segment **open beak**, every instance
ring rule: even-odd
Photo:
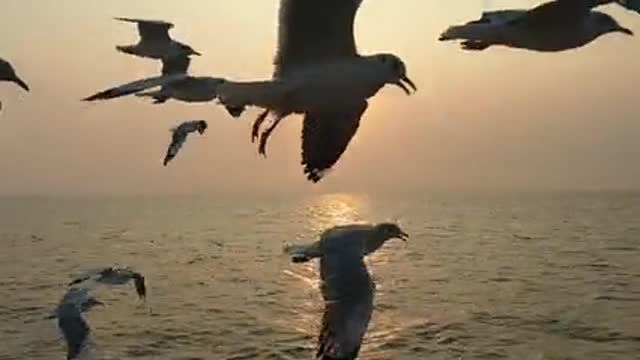
[[[417,89],[416,85],[405,75],[406,76],[401,77],[395,84],[403,90],[407,95],[411,95],[412,93],[410,89],[412,89],[414,92],[418,90]]]
[[[29,90],[30,90],[28,86],[24,81],[17,77],[12,81],[14,82],[26,91],[29,92]]]
[[[621,27],[617,30],[620,32],[627,35],[632,36],[634,35],[633,31],[627,28]]]

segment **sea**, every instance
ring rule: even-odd
[[[412,236],[407,243],[392,240],[365,261],[376,283],[375,310],[358,359],[402,359],[640,360],[640,192],[540,192],[445,191],[436,192],[287,195],[216,195],[29,198],[0,198],[0,359],[66,359],[66,345],[53,320],[48,319],[73,276],[86,270],[111,265],[129,266],[146,276],[149,298],[138,300],[132,285],[96,288],[96,297],[108,305],[95,308],[86,315],[93,341],[86,358],[101,359],[284,359],[313,359],[323,306],[319,290],[318,263],[294,264],[283,254],[283,244],[314,242],[323,230],[340,224],[395,221]]]

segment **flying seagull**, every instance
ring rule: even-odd
[[[268,137],[283,118],[291,114],[297,113],[305,115],[302,138],[302,163],[307,179],[317,183],[323,176],[325,171],[333,167],[344,152],[359,127],[360,120],[368,105],[367,100],[375,95],[386,84],[397,85],[410,95],[409,87],[417,89],[407,76],[405,63],[397,56],[392,54],[380,54],[364,56],[358,54],[354,36],[354,19],[363,0],[280,0],[278,45],[273,80],[243,83],[229,81],[221,84],[218,90],[219,99],[233,116],[240,116],[246,106],[255,106],[265,109],[254,124],[253,139],[262,123],[272,113],[274,122],[261,134],[259,150],[264,156]]]
[[[365,250],[365,256],[377,250],[388,240],[394,238],[398,238],[406,241],[409,236],[397,224],[384,222],[377,224],[356,224],[337,226],[324,231],[317,242],[309,245],[286,245],[284,251],[291,256],[292,262],[298,263],[310,261],[315,258],[322,257],[325,247],[336,239],[349,238],[349,241],[357,241],[362,242]]]
[[[202,55],[187,45],[172,39],[169,34],[169,30],[173,28],[173,24],[164,21],[137,19],[117,17],[115,20],[136,23],[138,28],[140,39],[138,43],[134,45],[116,46],[117,50],[123,53],[146,58],[159,59],[184,55],[188,56],[193,55]]]
[[[91,270],[71,281],[68,285],[72,286],[91,281],[97,284],[123,285],[133,280],[137,294],[143,300],[146,296],[145,278],[140,274],[127,268],[117,267],[113,267],[108,267],[100,269]]]
[[[26,91],[28,92],[30,90],[27,84],[23,80],[19,78],[14,69],[12,65],[7,61],[1,58],[0,59],[0,81],[7,81],[15,83]],[[2,103],[0,101],[0,111],[2,107]]]
[[[558,52],[578,48],[588,44],[603,35],[617,32],[628,35],[633,35],[632,31],[622,26],[613,18],[609,15],[592,9],[604,2],[599,0],[555,0],[540,5],[530,10],[502,10],[485,12],[479,20],[472,21],[463,25],[451,27],[441,34],[439,41],[462,40],[462,49],[478,51],[486,49],[494,45],[500,45],[514,48],[545,52]]]
[[[321,290],[324,302],[324,308],[316,358],[324,360],[349,360],[356,359],[359,353],[363,338],[372,315],[375,286],[364,262],[364,256],[376,250],[379,246],[374,248],[369,246],[370,242],[374,239],[376,244],[389,237],[397,237],[406,238],[406,234],[395,224],[383,224],[367,229],[358,225],[336,228],[326,231],[321,240],[320,268]]]
[[[82,314],[95,305],[103,305],[99,300],[98,302],[87,289],[73,288],[68,291],[60,302],[56,309],[55,315],[58,327],[64,336],[67,344],[67,360],[75,359],[90,345],[90,329]]]
[[[202,120],[186,121],[176,127],[171,129],[172,135],[172,139],[167,151],[163,164],[165,166],[175,157],[182,146],[186,140],[188,135],[193,132],[197,131],[202,135],[207,128],[207,123]]]
[[[149,97],[153,99],[155,104],[160,104],[165,102],[170,99],[173,99],[185,102],[207,102],[216,99],[218,86],[226,80],[220,78],[199,76],[199,77],[188,75],[188,69],[190,62],[190,58],[185,55],[162,59],[162,66],[161,75],[135,81],[99,92],[83,99],[83,101],[91,101],[112,99],[134,94],[141,97]],[[142,92],[142,91],[158,87],[160,88],[154,91]]]

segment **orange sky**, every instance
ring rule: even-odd
[[[134,98],[89,104],[78,100],[103,88],[156,74],[160,64],[116,53],[114,46],[136,42],[135,26],[111,20],[114,16],[157,18],[176,23],[171,35],[190,44],[205,55],[192,61],[192,73],[243,79],[269,78],[275,43],[277,0],[185,1],[136,0],[88,1],[3,0],[3,19],[0,25],[1,56],[11,61],[33,90],[28,94],[4,83],[0,87],[4,107],[0,117],[0,194],[158,193],[274,190],[279,191],[348,191],[371,188],[491,187],[496,188],[637,188],[640,183],[640,122],[635,85],[640,83],[637,57],[640,52],[640,39],[611,34],[580,50],[556,54],[541,54],[497,48],[481,53],[464,53],[453,43],[438,43],[437,36],[446,26],[478,17],[482,1],[365,0],[357,21],[357,36],[361,53],[394,52],[406,61],[410,75],[421,91],[409,98],[396,88],[385,89],[373,101],[352,144],[332,173],[318,186],[305,182],[300,165],[300,117],[288,118],[271,139],[268,160],[260,158],[250,140],[250,125],[257,111],[247,112],[240,120],[232,119],[215,103],[187,104],[172,101],[161,107]],[[191,138],[167,169],[161,163],[169,138],[168,129],[181,120],[206,119],[210,126],[205,136]],[[640,35],[640,16],[612,7],[603,9]],[[533,1],[493,1],[494,6],[528,7]]]

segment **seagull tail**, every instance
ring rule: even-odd
[[[241,82],[234,82],[226,81],[218,86],[217,90],[220,103],[224,105],[233,116],[239,116],[246,106],[255,106],[267,109],[278,108],[289,94],[289,90],[285,84],[275,81]]]
[[[305,245],[285,244],[284,248],[284,252],[291,257],[292,262],[296,263],[300,263],[307,262],[314,258],[322,256],[321,255],[317,244]]]

